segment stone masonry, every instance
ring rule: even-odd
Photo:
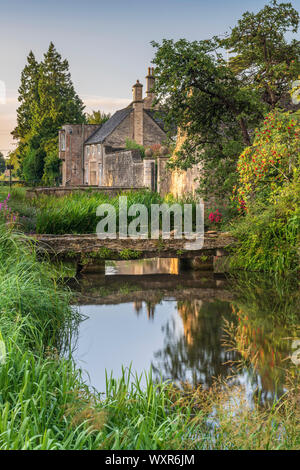
[[[59,156],[62,161],[62,186],[69,186],[88,185],[95,186],[111,186],[154,187],[153,177],[149,178],[149,162],[145,162],[133,151],[126,150],[126,143],[127,139],[131,140],[146,147],[163,143],[167,139],[161,120],[157,117],[153,102],[155,98],[153,91],[154,81],[154,69],[149,67],[146,79],[146,97],[143,99],[143,85],[138,81],[132,86],[133,99],[129,106],[116,112],[110,119],[101,126],[97,125],[77,125],[65,124],[59,132]],[[150,165],[153,171],[154,160]]]

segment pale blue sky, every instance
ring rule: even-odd
[[[21,72],[25,64],[27,54],[32,49],[39,61],[51,40],[62,55],[69,60],[72,77],[76,90],[87,105],[87,110],[99,108],[109,111],[113,111],[127,104],[131,97],[131,87],[137,78],[143,81],[147,67],[150,63],[153,56],[153,49],[149,41],[165,38],[200,40],[229,30],[246,10],[257,11],[266,4],[266,0],[215,0],[210,2],[206,0],[128,0],[124,1],[118,0],[0,0],[0,41],[0,80],[5,81],[7,89],[7,105],[0,105],[0,150],[12,148],[12,140],[9,134],[14,125],[17,93]],[[294,7],[300,10],[300,0],[292,0]]]

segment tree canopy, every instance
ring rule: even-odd
[[[279,3],[273,0],[256,14],[246,11],[231,32],[224,40],[220,40],[220,45],[234,55],[229,62],[230,68],[238,74],[242,80],[256,90],[260,92],[263,100],[273,107],[280,101],[290,88],[291,81],[296,77],[300,70],[300,42],[296,40],[289,42],[284,38],[286,33],[297,33],[299,21],[299,13],[293,8],[291,3]]]
[[[91,114],[86,113],[86,119],[88,124],[97,124],[101,125],[105,123],[106,121],[110,119],[111,115],[110,113],[106,113],[100,110],[93,110]]]
[[[55,48],[54,44],[51,42],[42,62],[38,64],[32,52],[28,56],[26,65],[21,75],[21,85],[19,89],[19,99],[20,105],[17,111],[17,125],[12,134],[15,138],[19,140],[18,153],[20,161],[20,171],[26,180],[43,180],[49,182],[50,176],[47,172],[47,168],[57,168],[56,180],[59,170],[58,147],[58,130],[65,123],[85,123],[84,105],[76,93],[71,78],[68,61],[62,58]]]
[[[178,41],[164,39],[161,43],[151,42],[156,50],[154,61],[155,67],[157,101],[161,102],[165,121],[171,132],[175,122],[185,138],[180,150],[171,158],[170,165],[185,169],[197,162],[201,161],[204,177],[200,182],[200,189],[203,195],[230,193],[237,177],[236,168],[237,159],[245,147],[252,145],[255,128],[260,125],[266,113],[277,106],[284,106],[284,101],[292,102],[288,93],[291,87],[291,82],[298,77],[300,69],[300,42],[295,40],[287,41],[285,37],[286,32],[297,33],[300,16],[290,3],[280,3],[273,1],[256,14],[246,12],[236,26],[224,37],[216,37],[206,40],[192,42],[182,39]],[[228,61],[225,57],[226,49],[231,56]]]

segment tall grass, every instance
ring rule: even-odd
[[[196,208],[196,204],[194,200],[188,197],[181,200],[176,200],[171,194],[163,198],[157,193],[146,190],[126,192],[125,193],[120,190],[120,194],[114,197],[101,193],[90,191],[76,192],[63,197],[49,196],[42,195],[32,200],[26,198],[26,194],[24,188],[12,188],[8,205],[10,210],[17,215],[19,229],[27,233],[38,232],[36,233],[61,234],[76,234],[95,233],[97,225],[101,218],[96,216],[96,211],[99,205],[108,203],[115,208],[116,216],[116,225],[117,231],[119,226],[119,196],[127,196],[127,201],[128,209],[135,204],[143,204],[148,210],[148,224],[150,228],[151,216],[151,204],[161,204],[166,203],[170,205],[174,203],[185,204],[192,204],[193,208],[193,219],[195,223]],[[7,189],[1,191],[0,187],[0,201],[5,199],[8,193]],[[171,230],[173,227],[174,214],[171,214]],[[128,223],[136,217],[137,216],[128,216]]]
[[[36,214],[37,210],[35,206],[34,207],[34,202],[26,198],[26,188],[19,187],[15,187],[9,188],[0,186],[0,203],[7,199],[8,193],[10,196],[8,206],[10,210],[17,218],[19,227],[27,233],[35,232],[36,220]]]
[[[148,210],[148,222],[149,228],[151,221],[151,205],[166,203],[170,205],[174,203],[178,203],[182,205],[185,203],[192,203],[194,222],[196,209],[195,201],[188,199],[178,201],[172,195],[162,198],[158,193],[147,190],[142,190],[137,192],[121,193],[117,196],[112,198],[105,194],[88,192],[80,193],[76,193],[60,198],[48,196],[41,197],[36,201],[37,207],[37,220],[36,229],[37,233],[59,234],[74,233],[74,234],[95,233],[97,224],[101,219],[95,215],[98,205],[110,203],[115,209],[116,213],[116,227],[118,230],[119,224],[119,196],[126,196],[128,209],[135,204],[143,204]],[[128,216],[128,223],[136,217],[134,216]],[[173,214],[171,214],[171,230],[173,227]]]
[[[168,448],[171,439],[175,447],[182,446],[191,428],[189,420],[192,411],[175,406],[168,396],[168,385],[154,383],[149,375],[146,391],[141,389],[140,378],[136,378],[134,386],[129,385],[128,375],[124,372],[123,379],[117,382],[111,377],[107,379],[107,395],[104,401],[96,394],[92,394],[82,380],[80,371],[76,370],[68,349],[70,337],[78,322],[78,314],[69,306],[70,294],[58,287],[53,272],[47,262],[39,262],[36,258],[34,248],[28,239],[7,229],[5,225],[0,225],[0,329],[6,352],[0,359],[0,449],[87,449],[110,448]]]
[[[36,231],[39,233],[58,234],[75,233],[94,233],[100,218],[96,216],[97,206],[108,203],[115,207],[118,227],[119,207],[119,197],[112,198],[105,194],[84,192],[85,193],[75,193],[61,198],[45,196],[40,198],[37,202],[38,206]],[[149,208],[153,204],[158,204],[162,203],[162,199],[158,194],[146,190],[144,191],[124,193],[119,195],[127,196],[128,207],[133,204],[142,204]]]
[[[79,372],[75,370],[71,359],[62,359],[62,353],[67,351],[72,330],[79,320],[78,314],[69,307],[69,293],[58,288],[54,279],[52,270],[46,262],[40,263],[36,258],[34,250],[29,241],[0,224],[0,330],[5,345],[6,353],[0,365],[0,449],[59,449],[66,445],[72,448],[91,447],[87,431],[78,427],[74,430],[64,418],[64,406],[77,399],[77,389],[84,389]]]
[[[23,329],[27,328],[26,339],[40,346],[41,339],[46,346],[51,345],[59,348],[66,344],[74,325],[79,319],[78,315],[69,306],[70,294],[59,287],[54,277],[53,268],[45,261],[37,260],[34,248],[29,239],[11,231],[0,223],[0,289],[1,293],[0,304],[1,319],[11,320],[17,322],[26,319],[31,319],[23,324]]]
[[[141,387],[141,377],[136,376],[132,382],[131,371],[124,370],[120,381],[107,376],[106,396],[102,398],[97,392],[92,393],[82,380],[81,372],[75,368],[69,351],[70,337],[79,322],[78,313],[69,307],[70,294],[59,286],[50,265],[37,261],[33,245],[24,236],[11,232],[4,226],[0,226],[0,325],[1,339],[0,372],[0,449],[56,450],[64,449],[175,449],[300,448],[299,416],[296,406],[296,392],[266,412],[259,409],[251,410],[245,406],[238,413],[227,406],[230,401],[223,388],[214,388],[210,390],[192,389],[187,386],[180,390],[166,383],[154,383],[150,372],[147,376],[146,388]]]

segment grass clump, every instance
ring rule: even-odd
[[[169,383],[154,382],[150,372],[146,377],[146,385],[142,387],[142,377],[134,376],[130,370],[124,370],[121,378],[117,381],[111,376],[106,377],[105,397],[88,389],[74,363],[71,356],[71,338],[75,336],[80,318],[77,312],[70,307],[70,293],[59,286],[56,273],[47,262],[39,262],[30,241],[22,235],[14,233],[4,225],[0,225],[0,409],[0,449],[50,450],[77,449],[89,450],[96,449],[152,449],[156,450],[187,449],[300,449],[299,411],[297,405],[299,389],[293,381],[289,394],[267,409],[243,407],[238,410],[229,406],[233,398],[232,390],[225,386],[215,386],[208,390],[183,384],[178,388]]]
[[[60,198],[53,196],[48,196],[40,197],[36,203],[38,205],[37,216],[37,224],[36,229],[37,233],[60,234],[71,233],[69,234],[95,233],[97,225],[101,218],[96,215],[97,207],[102,204],[110,204],[115,208],[117,229],[119,221],[119,196],[111,198],[107,195],[99,193],[76,193]],[[149,208],[153,204],[161,204],[162,198],[156,193],[145,190],[144,191],[124,193],[119,194],[127,197],[128,208],[133,204],[142,204]]]
[[[85,389],[78,370],[76,372],[72,360],[63,357],[68,355],[70,337],[79,320],[79,315],[69,307],[70,294],[58,287],[53,271],[47,263],[38,261],[30,241],[10,231],[4,226],[0,224],[0,329],[5,351],[0,364],[0,449],[39,449],[92,448],[88,430],[82,427],[73,428],[64,417],[64,408],[71,403],[79,402],[78,391]]]

